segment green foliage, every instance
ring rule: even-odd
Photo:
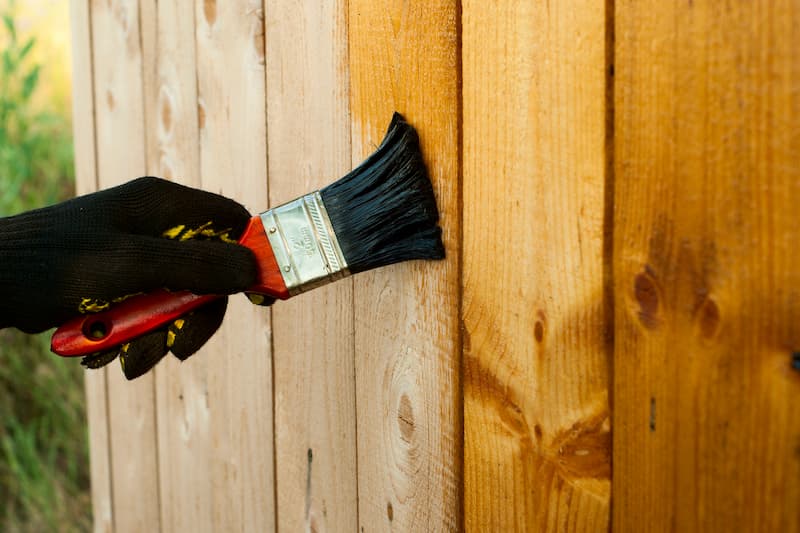
[[[0,531],[38,532],[43,531],[85,531],[91,529],[91,505],[89,493],[89,464],[82,368],[75,361],[59,358],[49,352],[49,334],[30,336],[14,330],[0,330]],[[71,127],[67,118],[46,110],[35,110],[30,101],[39,87],[41,66],[31,61],[30,54],[36,43],[33,37],[20,42],[13,15],[13,3],[6,3],[6,10],[1,14],[0,39],[2,61],[0,76],[0,217],[56,202],[72,195],[74,184]]]
[[[38,86],[41,66],[32,62],[29,56],[36,43],[33,37],[21,42],[17,33],[12,15],[13,3],[7,12],[2,14],[3,26],[0,32],[0,43],[6,43],[2,53],[2,71],[0,75],[0,217],[45,204],[51,204],[69,195],[74,180],[73,149],[70,124],[67,118],[46,110],[35,110],[31,104],[31,100]]]
[[[91,528],[87,439],[82,370],[74,361],[62,360],[49,353],[47,335],[28,336],[12,330],[2,330],[0,334],[0,415],[2,422],[0,438],[0,528],[4,531],[85,531]]]

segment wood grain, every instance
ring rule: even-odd
[[[231,297],[223,327],[195,357],[206,357],[208,368],[207,387],[204,391],[212,427],[210,458],[206,467],[211,493],[211,531],[272,531],[275,527],[275,498],[273,444],[273,402],[270,318],[268,309],[254,306],[243,296]],[[221,2],[211,0],[195,4],[198,108],[200,143],[200,170],[203,188],[242,201],[251,212],[260,212],[267,203],[267,173],[265,97],[264,16],[261,1]]]
[[[213,430],[207,399],[209,359],[214,356],[205,349],[182,363],[170,354],[155,367],[159,472],[160,513],[163,531],[210,532],[213,493],[208,474]],[[151,66],[152,78],[146,88],[148,168],[148,173],[195,187],[200,187],[199,136],[196,71],[194,6],[188,2],[160,1],[148,32],[154,49],[155,60]]]
[[[357,497],[352,282],[347,279],[273,306],[276,451],[276,475],[279,531],[357,531]],[[270,205],[279,205],[335,181],[351,168],[346,16],[346,1],[288,3],[277,0],[265,1],[266,27],[267,113]]]
[[[458,324],[460,235],[459,196],[459,118],[458,3],[453,0],[420,1],[354,0],[349,2],[349,46],[354,160],[359,161],[378,146],[395,109],[417,127],[437,197],[448,257],[446,261],[404,263],[354,277],[358,457],[359,524],[362,531],[451,531],[461,528],[461,459],[460,340]]]
[[[239,199],[254,213],[329,183],[375,149],[395,109],[417,126],[439,202],[448,256],[446,262],[402,264],[357,276],[266,310],[234,296],[222,331],[185,364],[169,358],[150,375],[128,383],[117,366],[87,374],[95,531],[439,531],[606,531],[613,487],[613,530],[800,532],[800,374],[792,365],[800,350],[800,291],[795,212],[800,200],[800,56],[796,54],[800,9],[792,0],[760,2],[615,2],[548,2],[341,0],[337,2],[78,0],[72,3],[76,163],[79,193],[153,173]],[[613,350],[613,485],[608,391]],[[609,101],[611,51],[615,56],[613,101]]]
[[[142,58],[139,2],[129,1],[91,2],[91,16],[93,51],[97,168],[99,188],[106,188],[146,174],[146,162],[143,80],[143,65],[153,58]],[[125,379],[117,363],[107,370],[108,418],[110,428],[111,486],[114,531],[156,531],[160,526],[158,496],[158,465],[155,432],[154,383],[153,375],[144,376],[132,382]]]
[[[616,115],[614,272],[615,300],[614,528],[618,531],[640,531],[643,523],[653,531],[800,531],[800,409],[800,373],[792,368],[792,355],[800,349],[800,254],[797,245],[797,206],[800,202],[800,57],[797,53],[798,3],[787,0],[756,3],[698,1],[677,3],[618,1],[616,17]]]
[[[95,110],[92,56],[92,33],[89,0],[77,0],[70,3],[70,18],[72,42],[72,99],[74,152],[77,195],[86,194],[97,190],[97,174],[95,146]],[[111,532],[113,528],[111,489],[108,406],[106,390],[106,368],[85,373],[85,381],[90,458],[90,469],[93,521],[93,532],[98,533]]]
[[[465,478],[465,523],[467,531],[607,531],[609,520],[611,442],[608,395],[610,347],[603,335],[610,317],[606,308],[604,218],[606,175],[606,15],[603,3],[580,1],[537,3],[518,1],[496,3],[468,0],[463,3],[463,19],[464,259],[463,267]]]

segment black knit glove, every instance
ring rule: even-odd
[[[255,259],[250,250],[235,243],[251,217],[243,206],[224,197],[148,176],[104,191],[76,198],[67,202],[0,220],[0,328],[12,326],[31,333],[54,327],[79,314],[101,311],[128,296],[161,288],[216,294],[230,294],[242,291],[255,283],[258,274]],[[132,379],[145,373],[170,350],[182,360],[196,352],[221,325],[228,299],[223,297],[176,321],[163,330],[152,332],[112,351],[87,356],[82,363],[91,368],[103,366],[119,355],[126,377]]]

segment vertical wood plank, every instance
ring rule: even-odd
[[[208,468],[212,497],[211,530],[216,531],[274,531],[275,501],[274,482],[271,335],[269,310],[254,306],[242,296],[231,297],[223,327],[209,342],[204,351],[208,360],[207,404],[213,430]],[[195,3],[197,71],[199,105],[200,167],[203,188],[242,201],[252,213],[263,210],[268,201],[267,190],[264,42],[264,21],[261,0],[226,2],[208,1]]]
[[[339,282],[278,304],[273,307],[277,501],[279,531],[357,531],[357,499],[352,281]],[[350,170],[351,158],[345,1],[291,3],[275,0],[265,0],[270,199],[275,206],[330,183]]]
[[[94,87],[92,57],[92,37],[90,0],[76,0],[70,3],[70,15],[72,50],[72,97],[74,157],[76,169],[76,184],[77,194],[84,194],[95,191],[97,187],[95,137]]]
[[[459,115],[458,2],[451,0],[397,2],[389,0],[350,0],[349,5],[349,42],[354,160],[359,161],[374,150],[380,142],[394,110],[401,112],[417,128],[437,197],[448,257],[445,261],[395,265],[354,277],[358,458],[359,524],[364,531],[395,529],[401,531],[451,531],[461,528],[461,428],[459,306],[460,217],[459,212]]]
[[[143,62],[141,44],[139,3],[133,0],[111,2],[92,1],[91,8],[95,94],[96,137],[98,184],[100,188],[106,188],[145,174],[146,162],[143,82]],[[108,416],[110,427],[111,476],[114,530],[123,531],[157,531],[160,527],[159,521],[157,455],[155,432],[154,381],[152,374],[130,382],[126,381],[119,367],[115,365],[107,371]]]
[[[72,77],[73,131],[77,194],[86,194],[97,190],[97,174],[95,146],[95,111],[92,54],[92,33],[89,0],[75,0],[70,3],[73,72]],[[109,439],[108,410],[106,390],[106,368],[91,372],[86,372],[85,379],[90,456],[90,469],[93,521],[93,530],[97,533],[113,531],[111,491],[111,473]]]
[[[205,348],[183,363],[169,354],[155,367],[161,519],[164,531],[212,532],[213,487],[209,482],[209,463],[211,459],[212,422],[208,401],[208,361],[217,355]],[[200,173],[194,6],[186,1],[158,1],[154,27],[149,30],[155,50],[154,75],[146,94],[147,103],[148,173],[194,187],[201,187]]]
[[[752,3],[699,1],[678,3],[618,1],[616,17],[616,203],[614,245],[615,312],[614,527],[616,531],[638,531],[646,523],[655,531],[800,531],[800,409],[800,375],[791,355],[800,349],[800,254],[797,245],[797,206],[800,202],[800,57],[797,53],[800,6],[789,0]]]
[[[604,214],[606,179],[606,16],[604,2],[581,1],[534,3],[520,0],[499,3],[467,0],[463,3],[464,274],[463,279],[465,443],[465,523],[467,531],[607,531],[609,522],[611,435],[608,397],[610,348],[604,336],[610,316],[606,308]]]

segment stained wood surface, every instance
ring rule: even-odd
[[[396,2],[385,0],[354,0],[349,2],[349,47],[354,160],[359,161],[374,150],[381,141],[393,111],[398,110],[418,129],[442,216],[448,260],[397,265],[356,276],[354,283],[358,456],[359,524],[364,531],[451,531],[459,528],[461,519],[461,455],[460,344],[458,324],[459,222],[459,96],[457,2],[451,0]]]
[[[352,281],[345,280],[277,304],[272,308],[274,331],[275,423],[277,507],[277,522],[279,531],[357,531],[358,517],[356,463],[356,429],[352,291]],[[277,206],[333,182],[351,169],[351,156],[347,52],[346,1],[290,3],[275,0],[265,2],[266,28],[267,111],[270,205]]]
[[[641,531],[644,523],[653,531],[800,531],[800,409],[800,373],[792,367],[792,354],[800,350],[800,256],[797,245],[797,207],[800,203],[800,56],[796,53],[800,11],[796,2],[730,3],[703,1],[677,3],[620,1],[616,11],[615,177],[614,258],[615,302],[614,528],[618,531]]]
[[[271,329],[268,309],[254,306],[240,295],[230,298],[223,328],[209,341],[204,351],[208,359],[207,406],[213,429],[207,474],[211,492],[211,530],[216,531],[272,531],[275,526],[275,487],[274,482]],[[203,188],[242,201],[251,212],[260,212],[268,201],[265,102],[264,14],[260,2],[198,2],[195,7],[198,108],[200,140],[200,171]]]
[[[606,180],[606,23],[603,3],[578,1],[543,4],[515,1],[498,4],[467,0],[463,8],[464,188],[464,267],[463,282],[465,445],[465,519],[467,531],[607,531],[609,520],[611,435],[608,397],[610,348],[603,335],[609,317],[604,302],[604,195]]]

